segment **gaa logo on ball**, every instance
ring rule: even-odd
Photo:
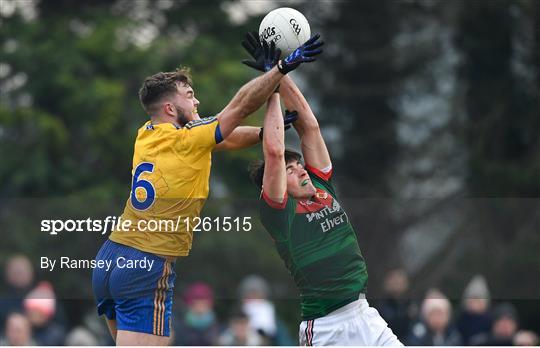
[[[309,39],[311,34],[310,27],[308,22],[304,15],[295,9],[283,7],[269,12],[263,19],[259,28],[259,36],[261,41],[266,41],[269,43],[273,41],[282,53],[282,58],[287,56]]]

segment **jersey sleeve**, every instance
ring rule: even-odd
[[[309,175],[313,183],[317,186],[328,191],[335,197],[336,195],[335,189],[333,185],[332,179],[333,175],[333,169],[332,164],[327,168],[321,170],[313,167],[306,163],[305,168]]]
[[[181,142],[181,146],[185,149],[193,153],[211,151],[215,145],[223,140],[221,134],[219,126],[219,121],[215,116],[193,121],[187,123],[182,130],[183,136]]]
[[[289,198],[286,192],[283,203],[279,203],[275,202],[268,197],[263,190],[260,199],[260,207],[261,221],[263,225],[267,230],[275,241],[281,242],[287,240],[289,237],[290,226],[295,212],[295,200],[290,197]]]

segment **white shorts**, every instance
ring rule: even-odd
[[[370,307],[363,293],[359,299],[336,310],[323,317],[312,320],[300,322],[299,340],[301,346],[404,346],[401,343],[375,308]]]

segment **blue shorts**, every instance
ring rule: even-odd
[[[162,336],[170,336],[171,316],[174,283],[176,276],[173,263],[153,254],[107,240],[100,249],[96,257],[96,266],[93,272],[92,282],[94,294],[97,302],[98,315],[106,315],[108,319],[116,319],[117,329],[122,330],[152,334]]]

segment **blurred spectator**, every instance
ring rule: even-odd
[[[28,257],[24,255],[17,255],[12,257],[7,261],[5,275],[6,281],[9,288],[16,294],[20,295],[24,295],[32,288],[34,277],[34,273],[32,265]]]
[[[47,282],[41,282],[37,287],[28,294],[23,303],[26,314],[32,325],[35,340],[37,345],[63,345],[65,337],[65,329],[53,320],[56,308],[56,301],[54,292],[51,284]]]
[[[417,307],[411,300],[405,297],[409,288],[409,280],[407,275],[403,269],[394,269],[386,274],[383,287],[384,295],[383,299],[374,301],[374,305],[396,335],[401,341],[405,340],[410,329],[411,322],[416,315]]]
[[[208,284],[200,282],[193,284],[187,288],[184,294],[184,302],[187,308],[184,314],[180,314],[174,324],[174,332],[173,345],[186,345],[190,346],[195,345],[202,346],[216,345],[219,335],[220,326],[217,320],[213,309],[214,303],[213,291]]]
[[[96,337],[87,329],[83,327],[75,327],[67,336],[65,342],[65,346],[95,346],[99,343]]]
[[[464,345],[468,345],[473,336],[484,333],[489,333],[492,323],[491,314],[489,310],[490,304],[490,296],[488,287],[485,278],[480,275],[475,275],[464,290],[463,297],[462,310],[457,319],[456,325],[462,337]]]
[[[15,312],[11,313],[7,316],[4,334],[0,341],[0,345],[5,346],[9,345],[12,346],[23,346],[36,345],[32,337],[32,332],[31,325],[27,317],[20,313]]]
[[[229,320],[229,325],[228,327],[219,338],[219,344],[226,346],[259,346],[267,343],[263,339],[250,325],[248,316],[243,311],[241,308],[235,308],[232,313]]]
[[[242,310],[247,316],[249,320],[249,325],[265,339],[265,344],[272,345],[290,345],[294,344],[286,328],[277,317],[274,304],[269,300],[270,294],[270,288],[267,282],[261,277],[257,275],[250,275],[243,279],[239,287],[239,291],[242,304]]]
[[[509,303],[503,303],[496,306],[493,311],[493,322],[491,332],[477,335],[472,337],[470,341],[471,345],[490,346],[497,346],[504,345],[509,346],[513,344],[513,340],[518,328],[518,319],[517,312],[514,306]]]
[[[34,285],[34,271],[31,263],[28,257],[24,255],[15,255],[7,260],[4,273],[5,281],[6,293],[1,296],[0,305],[0,324],[3,328],[7,314],[23,310],[22,303],[23,300]]]
[[[531,331],[521,330],[515,334],[513,341],[513,345],[516,346],[537,346],[539,343],[539,339],[537,335],[533,332]]]
[[[90,332],[97,340],[96,345],[101,345],[114,346],[115,342],[110,333],[105,320],[102,318],[97,316],[95,310],[94,306],[94,302],[95,301],[91,300],[91,309],[83,315],[82,322],[82,326]]]
[[[448,299],[441,293],[435,290],[431,290],[427,295],[422,304],[421,311],[421,321],[415,324],[412,328],[407,341],[407,345],[426,346],[457,346],[462,344],[461,338],[459,332],[450,324],[451,314],[451,305]]]

